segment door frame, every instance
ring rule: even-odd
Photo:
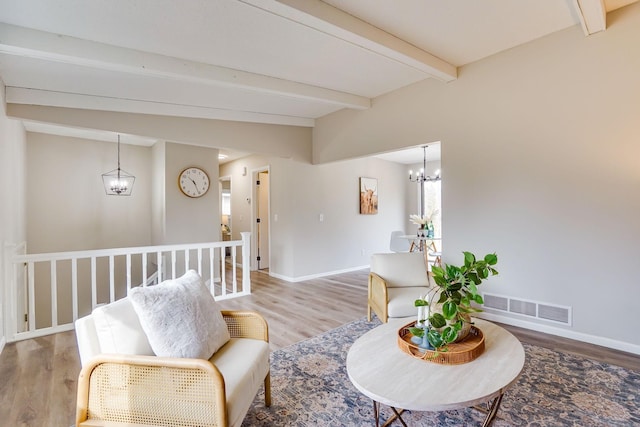
[[[269,254],[269,261],[271,258],[271,222],[270,218],[271,208],[270,210],[271,198],[271,174],[269,165],[255,168],[251,170],[251,176],[252,202],[253,200],[251,211],[251,259],[250,268],[253,272],[258,270],[257,253],[258,253],[257,224],[256,220],[258,217],[258,205],[257,201],[258,193],[256,182],[258,179],[259,173],[266,172],[269,180],[267,199],[267,214],[269,218],[267,230],[268,236],[267,246]]]

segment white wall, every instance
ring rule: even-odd
[[[25,208],[25,154],[26,134],[24,128],[20,122],[13,120],[7,119],[5,111],[5,88],[3,83],[0,79],[0,184],[0,243],[3,247],[0,247],[0,352],[6,343],[5,328],[5,315],[4,306],[6,298],[7,284],[5,280],[6,267],[4,262],[4,244],[17,244],[26,241]]]
[[[131,196],[110,196],[105,194],[101,174],[117,168],[117,147],[114,143],[28,132],[27,137],[27,159],[28,171],[26,192],[27,202],[27,236],[29,253],[38,253],[124,247],[148,245],[151,239],[151,149],[147,147],[121,144],[121,167],[136,177]]]
[[[459,80],[446,84],[430,79],[379,98],[368,111],[344,111],[319,119],[314,130],[313,159],[317,163],[382,151],[423,140],[442,141],[444,229],[444,262],[460,263],[462,249],[482,254],[491,251],[498,252],[500,276],[483,285],[486,291],[573,307],[573,327],[562,327],[547,323],[510,319],[530,327],[640,353],[640,311],[636,310],[640,294],[640,280],[635,272],[640,225],[637,219],[640,208],[640,54],[640,4],[636,3],[608,15],[608,30],[585,38],[578,25],[459,69]]]
[[[406,167],[374,158],[352,160],[324,165],[312,165],[287,159],[250,156],[221,166],[220,175],[232,177],[232,224],[233,238],[238,240],[240,231],[251,231],[251,205],[246,199],[252,197],[251,170],[265,166],[270,166],[271,191],[270,198],[271,213],[270,224],[271,228],[270,273],[275,276],[295,281],[310,277],[368,266],[371,253],[389,251],[389,239],[391,231],[403,228],[407,214],[405,189],[408,184]],[[378,215],[359,215],[359,180],[361,176],[378,178],[379,210]],[[241,176],[246,166],[248,175]],[[321,213],[324,221],[318,220]]]

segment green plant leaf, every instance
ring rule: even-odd
[[[415,299],[414,305],[415,307],[426,306],[429,304],[424,300],[422,299],[417,299],[416,301]]]
[[[442,309],[444,318],[449,320],[454,318],[456,315],[458,311],[458,305],[453,301],[448,301],[443,304],[443,305]]]
[[[477,293],[477,286],[475,282],[473,281],[471,281],[468,285],[468,286],[470,293],[475,294]]]
[[[469,273],[468,276],[469,281],[474,283],[475,285],[479,285],[482,281],[483,280],[479,278],[477,272],[474,271]]]
[[[446,320],[442,314],[438,313],[434,313],[433,315],[429,317],[429,321],[432,327],[435,328],[440,328],[445,326],[446,324]]]
[[[447,294],[444,292],[443,291],[440,295],[439,299],[437,303],[440,304],[444,303],[448,298]]]
[[[479,304],[484,304],[484,302],[483,298],[480,294],[476,294],[474,297],[474,301]]]
[[[436,265],[435,264],[432,268],[431,266],[431,273],[432,273],[434,277],[440,276],[440,277],[444,276],[444,270]]]
[[[463,285],[460,283],[453,283],[449,285],[447,289],[451,291],[457,291],[461,289]]]
[[[443,339],[441,335],[437,330],[431,329],[427,334],[427,339],[431,345],[435,348],[437,348],[441,347],[443,343]]]
[[[484,260],[485,261],[490,265],[494,265],[497,264],[498,259],[496,254],[494,252],[493,254],[489,254],[485,255]]]
[[[489,276],[489,272],[488,268],[483,268],[479,270],[478,271],[478,275],[481,279],[485,279]]]
[[[443,330],[442,335],[442,339],[447,343],[451,343],[457,339],[458,335],[458,333],[456,329],[451,327],[447,327]]]
[[[423,337],[424,333],[424,329],[422,328],[410,327],[409,330],[409,332],[413,335],[417,337]]]
[[[467,268],[468,267],[475,263],[476,261],[475,255],[473,253],[464,251],[466,252],[463,252],[464,256],[464,264]]]

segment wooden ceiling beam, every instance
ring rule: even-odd
[[[606,6],[603,0],[573,0],[584,32],[586,36],[602,31],[606,30]]]

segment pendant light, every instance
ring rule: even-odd
[[[115,169],[102,175],[103,184],[107,195],[124,196],[130,196],[132,191],[133,185],[136,177],[128,173],[120,168],[120,136],[118,133],[117,148],[117,169]]]

